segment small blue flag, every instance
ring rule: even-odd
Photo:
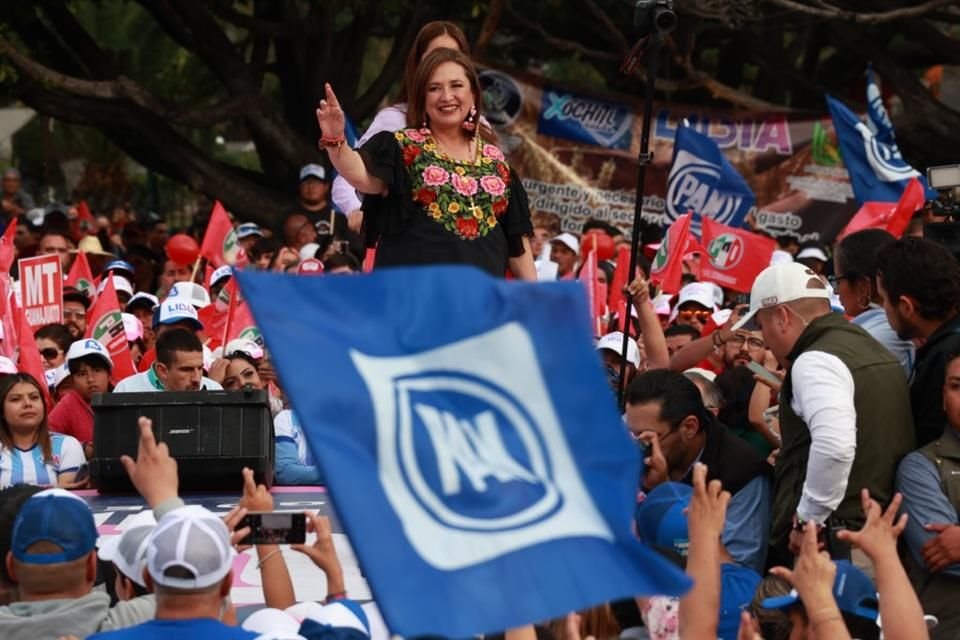
[[[620,420],[593,344],[585,293],[580,283],[517,283],[495,279],[467,266],[383,270],[366,276],[312,278],[243,271],[238,276],[314,454],[327,477],[337,510],[390,631],[407,637],[427,634],[461,637],[504,630],[633,595],[680,594],[691,584],[679,569],[637,542],[630,531],[642,456]]]
[[[831,115],[842,155],[858,205],[862,206],[865,202],[898,202],[910,179],[915,177],[919,179],[929,197],[936,197],[936,192],[929,189],[926,179],[903,159],[896,145],[885,144],[876,137],[865,123],[839,100],[827,94],[826,99]]]
[[[669,227],[679,216],[691,211],[732,227],[741,227],[755,200],[754,194],[747,183],[722,153],[716,143],[707,136],[696,131],[684,122],[677,127],[671,168],[668,177],[665,213],[662,224]],[[699,221],[696,217],[692,231],[699,236]]]

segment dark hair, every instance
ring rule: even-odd
[[[78,373],[82,365],[88,365],[91,369],[100,370],[111,371],[111,368],[103,358],[94,354],[90,354],[72,360],[68,360],[67,365],[72,376]]]
[[[420,127],[426,118],[425,102],[428,83],[436,70],[440,65],[450,62],[460,65],[464,71],[475,99],[477,131],[481,138],[488,141],[496,140],[493,132],[486,126],[480,123],[483,109],[483,94],[475,68],[471,60],[465,54],[455,50],[443,48],[439,48],[432,51],[424,58],[418,67],[408,100],[407,117],[407,126],[412,127]]]
[[[704,404],[698,387],[682,373],[666,369],[657,369],[644,372],[633,379],[627,390],[626,402],[629,406],[654,402],[660,405],[659,413],[660,419],[670,424],[671,430],[676,430],[684,419],[692,415],[698,419],[699,429],[703,430],[712,419]]]
[[[724,371],[716,377],[715,382],[724,398],[725,402],[718,415],[719,420],[727,426],[733,428],[748,427],[749,406],[753,391],[757,382],[752,371],[743,365]]]
[[[413,94],[413,85],[421,59],[423,58],[430,43],[435,39],[443,35],[447,35],[457,41],[460,51],[466,55],[470,56],[470,46],[462,30],[453,23],[445,21],[432,21],[425,24],[418,33],[408,53],[402,78],[400,92],[397,98],[397,102],[402,103],[408,102],[409,96]]]
[[[879,251],[887,245],[895,241],[894,236],[884,229],[866,229],[846,236],[837,246],[835,255],[842,274],[850,281],[862,278],[870,280],[873,291],[876,291],[877,257]]]
[[[9,585],[13,582],[7,571],[5,559],[11,548],[13,527],[16,517],[25,501],[45,488],[33,485],[15,485],[0,491],[0,555],[5,561],[0,563],[0,580],[4,585]]]
[[[348,253],[336,253],[327,258],[323,263],[325,272],[336,268],[347,267],[354,271],[360,271],[361,267],[356,258],[352,255]]]
[[[164,365],[169,366],[173,363],[174,356],[174,352],[202,352],[203,346],[199,338],[192,332],[184,328],[176,328],[165,332],[158,337],[155,345],[156,351],[156,360]]]
[[[588,231],[595,230],[599,230],[612,238],[617,235],[623,235],[622,231],[616,227],[606,222],[594,218],[590,218],[582,226],[581,236],[586,235]]]
[[[41,449],[43,460],[47,462],[51,461],[53,456],[49,429],[47,421],[48,412],[44,390],[33,376],[27,373],[20,372],[13,374],[9,374],[0,380],[0,404],[5,405],[6,397],[14,386],[20,383],[25,383],[34,386],[40,395],[40,401],[43,409],[42,418],[37,430],[36,440]],[[2,405],[0,407],[0,444],[9,450],[14,447],[12,436]]]
[[[35,339],[46,339],[55,343],[59,348],[65,352],[68,350],[74,339],[64,324],[51,324],[42,327],[35,332]]]
[[[671,325],[664,330],[664,336],[668,337],[688,335],[694,340],[699,339],[701,337],[701,332],[694,327],[689,325]]]
[[[915,302],[918,314],[926,320],[944,320],[955,314],[960,304],[960,265],[949,250],[940,244],[926,239],[911,237],[904,237],[883,247],[877,255],[877,274],[882,280],[883,286],[891,304],[896,304],[903,296],[910,296]]]
[[[263,255],[267,253],[272,253],[276,254],[279,250],[281,246],[280,241],[275,237],[260,237],[255,242],[251,248],[250,252],[250,258],[255,261],[257,260]]]
[[[226,360],[231,361],[238,359],[242,360],[253,366],[255,370],[259,371],[259,365],[257,361],[249,354],[245,352],[241,351],[236,351],[228,355],[224,356]]]

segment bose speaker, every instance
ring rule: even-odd
[[[171,456],[178,461],[179,491],[242,490],[242,471],[245,466],[253,469],[257,482],[272,487],[275,452],[272,416],[266,390],[151,392],[97,394],[92,401],[94,413],[94,457],[90,462],[90,474],[93,486],[102,492],[135,492],[120,459],[123,454],[136,459],[139,442],[138,418],[142,416],[151,418],[156,441],[166,443]]]

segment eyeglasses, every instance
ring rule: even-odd
[[[678,317],[685,320],[691,320],[695,319],[702,322],[708,321],[712,313],[706,310],[702,311],[698,310],[685,310],[678,313]]]
[[[47,360],[53,360],[59,356],[64,351],[54,348],[45,348],[40,350],[40,353],[43,358]]]
[[[837,288],[840,281],[843,280],[853,280],[857,277],[850,275],[840,276],[832,275],[827,277],[829,284],[835,289]]]
[[[628,428],[627,431],[631,438],[636,442],[642,442],[642,436],[647,433],[656,433],[651,430],[647,430],[636,432]],[[658,440],[661,444],[672,435],[676,433],[675,429],[663,434],[657,434]]]
[[[750,351],[765,349],[765,343],[760,339],[736,334],[726,342],[738,348],[743,347],[745,343]]]

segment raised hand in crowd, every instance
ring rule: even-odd
[[[716,637],[720,612],[721,569],[720,540],[724,525],[727,507],[731,497],[729,492],[723,491],[721,482],[717,479],[707,483],[707,466],[698,462],[693,469],[693,492],[687,514],[689,538],[687,562],[687,573],[694,581],[693,587],[681,598],[679,612],[680,638],[693,640],[700,638]]]
[[[644,431],[638,437],[639,441],[643,443],[648,454],[644,459],[645,473],[642,485],[643,490],[647,492],[669,480],[669,467],[659,443],[659,439],[656,433],[652,431]]]
[[[835,564],[826,552],[819,551],[817,529],[814,523],[808,522],[804,528],[800,552],[792,570],[785,567],[774,567],[770,572],[785,580],[797,591],[804,606],[814,639],[819,640],[849,640],[850,636],[833,595],[833,587],[837,569]]]
[[[669,359],[669,368],[675,371],[684,371],[697,365],[734,336],[733,327],[740,319],[740,311],[746,309],[748,305],[738,305],[731,313],[727,321],[711,334],[699,338],[685,345],[674,353]]]
[[[127,455],[121,456],[121,461],[134,486],[150,507],[154,509],[169,500],[178,498],[179,481],[176,460],[170,456],[167,445],[163,442],[157,443],[152,428],[152,420],[141,416],[138,421],[140,436],[136,461]]]
[[[329,518],[307,511],[307,531],[316,533],[316,539],[312,545],[292,545],[292,549],[308,556],[318,568],[325,573],[327,580],[327,599],[330,600],[345,597],[346,593],[343,571],[335,548]]]
[[[290,574],[279,545],[271,545],[257,545],[258,564],[261,574],[261,581],[266,606],[284,610],[297,602]],[[270,512],[274,510],[274,502],[273,497],[264,485],[256,485],[253,471],[248,468],[243,468],[243,494],[238,505],[250,512]]]
[[[642,275],[637,277],[625,287],[624,293],[631,297],[633,306],[636,310],[640,336],[644,348],[645,360],[646,369],[667,368],[671,362],[665,336],[658,317],[653,307],[650,303],[650,286]]]
[[[868,490],[862,489],[861,499],[866,522],[858,532],[845,530],[838,533],[839,538],[856,546],[870,558],[875,570],[881,619],[884,636],[887,640],[925,639],[929,637],[921,605],[897,553],[897,540],[906,527],[908,515],[897,516],[903,497],[897,492],[886,511],[871,497]]]

